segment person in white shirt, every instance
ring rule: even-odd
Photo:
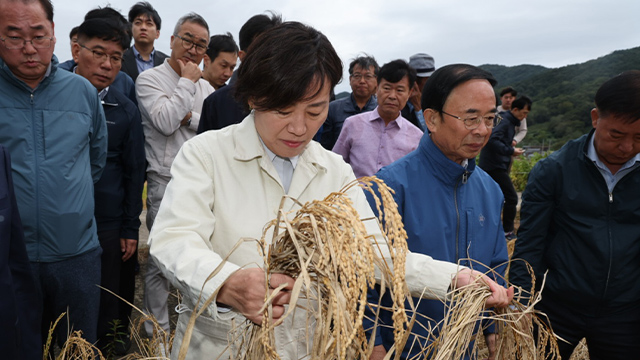
[[[151,229],[167,185],[171,178],[170,169],[174,158],[185,141],[196,135],[203,101],[215,89],[203,78],[199,65],[203,58],[209,41],[209,29],[205,20],[199,14],[191,13],[180,18],[171,37],[171,56],[161,65],[141,73],[136,82],[136,93],[141,114],[145,140],[145,151],[148,164],[147,171],[147,206],[146,225]],[[145,308],[155,316],[161,326],[168,331],[169,325],[167,302],[169,284],[151,260],[145,276]],[[148,323],[146,327],[148,334],[152,329]]]

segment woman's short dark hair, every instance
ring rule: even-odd
[[[497,82],[491,73],[475,66],[466,64],[453,64],[442,67],[435,71],[427,81],[423,89],[421,101],[422,109],[432,109],[440,113],[442,112],[446,101],[451,92],[459,85],[465,82],[476,79],[482,79],[487,80],[493,87]]]
[[[266,110],[283,109],[297,102],[309,99],[317,95],[328,81],[331,89],[340,81],[342,73],[342,63],[335,50],[325,35],[313,28],[298,22],[286,22],[263,33],[250,45],[247,55],[239,68],[235,94],[238,101],[246,106],[250,99],[257,109]],[[310,88],[315,88],[317,84],[317,91],[313,94],[308,94]]]
[[[630,124],[640,119],[640,71],[636,70],[632,70],[621,73],[607,81],[600,87],[595,96],[595,103],[601,117],[614,116]]]

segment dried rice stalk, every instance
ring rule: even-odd
[[[477,358],[479,348],[471,349],[470,345],[475,337],[474,330],[479,321],[489,319],[495,322],[498,337],[496,343],[496,359],[552,359],[559,358],[556,338],[545,319],[547,316],[533,308],[541,299],[541,293],[532,293],[528,301],[524,302],[521,294],[527,294],[521,288],[519,297],[514,299],[508,307],[492,310],[488,316],[484,310],[484,301],[491,294],[486,284],[480,282],[475,286],[469,286],[454,290],[449,294],[450,301],[447,307],[447,314],[439,326],[441,330],[440,335],[429,347],[426,353],[432,355],[433,360],[446,359],[457,359],[470,354]],[[535,280],[532,270],[529,268],[533,281]]]
[[[87,341],[82,336],[82,331],[77,330],[68,334],[67,339],[60,350],[59,354],[56,358],[56,360],[105,360],[99,349]],[[49,355],[49,351],[52,345],[53,333],[58,324],[67,313],[63,312],[50,327],[48,333],[44,346],[43,359],[47,359]]]
[[[394,335],[399,348],[405,344],[409,323],[404,308],[404,303],[409,297],[404,274],[407,249],[405,232],[390,190],[382,181],[374,177],[362,178],[362,186],[374,195],[392,256],[394,272],[376,256],[375,243],[368,234],[362,221],[346,192],[359,183],[354,181],[339,192],[330,194],[322,201],[315,201],[302,205],[291,221],[281,209],[277,219],[269,223],[265,229],[261,243],[266,244],[264,236],[273,227],[273,239],[265,260],[267,283],[269,274],[283,273],[296,279],[289,307],[284,316],[275,323],[272,319],[270,301],[280,289],[275,289],[270,296],[269,289],[265,289],[265,304],[263,322],[261,326],[251,324],[246,330],[248,335],[241,336],[240,347],[247,349],[238,356],[243,359],[279,359],[274,336],[274,328],[279,325],[289,316],[304,316],[311,331],[307,336],[313,339],[310,354],[312,359],[367,359],[373,348],[373,340],[367,340],[363,326],[368,288],[375,284],[374,265],[378,264],[390,285],[394,306]],[[376,185],[380,198],[370,189]]]
[[[570,358],[570,360],[589,360],[589,356],[587,344],[586,339],[582,339],[581,341],[574,350],[573,354]]]

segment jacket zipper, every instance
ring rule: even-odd
[[[458,186],[461,182],[463,185],[466,184],[470,173],[466,169],[460,180],[456,182],[454,189],[454,204],[456,212],[456,218],[457,218],[455,243],[456,251],[456,261],[460,260],[459,251],[459,240],[460,218],[460,214],[458,206],[457,196]]]
[[[34,99],[34,94],[35,93],[31,92],[30,97],[30,102],[32,114],[31,115],[31,119],[33,122],[33,130],[34,152],[34,159],[35,165],[34,169],[35,185],[35,194],[36,208],[35,206],[36,225],[34,229],[35,233],[36,245],[36,262],[40,262],[40,249],[41,251],[40,228],[40,210],[39,201],[40,197],[39,176],[39,156],[40,148],[38,140],[38,136],[37,132],[38,126],[37,122],[35,118]]]
[[[613,198],[612,191],[609,194],[609,202],[610,204],[608,208],[607,221],[607,229],[609,249],[609,257],[607,274],[605,284],[604,291],[602,297],[603,302],[606,298],[607,291],[611,273],[611,269],[613,261],[613,251],[611,225],[611,215]]]

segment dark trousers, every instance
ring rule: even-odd
[[[135,287],[136,266],[138,266],[138,251],[136,247],[136,250],[132,256],[126,261],[121,263],[120,276],[120,296],[132,305],[134,303]],[[132,307],[124,301],[119,301],[119,314],[118,316],[123,326],[128,330],[132,311]]]
[[[618,309],[609,309],[605,307],[596,307],[591,311],[581,310],[557,300],[543,297],[543,301],[536,308],[547,314],[554,332],[569,343],[558,340],[559,349],[562,359],[569,359],[575,348],[582,338],[586,338],[589,351],[590,360],[620,360],[637,359],[640,353],[640,302]]]
[[[80,255],[61,261],[49,263],[35,262],[31,263],[37,287],[41,293],[43,301],[42,336],[45,343],[49,329],[61,313],[66,312],[67,316],[58,323],[54,335],[57,339],[58,345],[62,347],[67,338],[68,329],[66,323],[70,323],[72,331],[81,330],[84,338],[91,343],[95,343],[96,339],[100,293],[99,289],[101,268],[101,247],[97,248]]]
[[[493,170],[487,172],[501,188],[505,201],[503,209],[503,228],[505,233],[510,232],[514,230],[514,223],[516,215],[518,198],[517,193],[509,175],[508,170]]]
[[[122,254],[120,240],[120,229],[98,231],[98,237],[103,251],[101,259],[102,265],[101,286],[121,296],[120,286],[121,282]],[[113,329],[113,321],[120,318],[120,304],[124,302],[116,296],[106,291],[101,289],[100,298],[100,308],[98,322],[98,329],[99,347],[103,348],[107,344],[110,339],[107,335],[127,331],[124,324],[115,331]]]

